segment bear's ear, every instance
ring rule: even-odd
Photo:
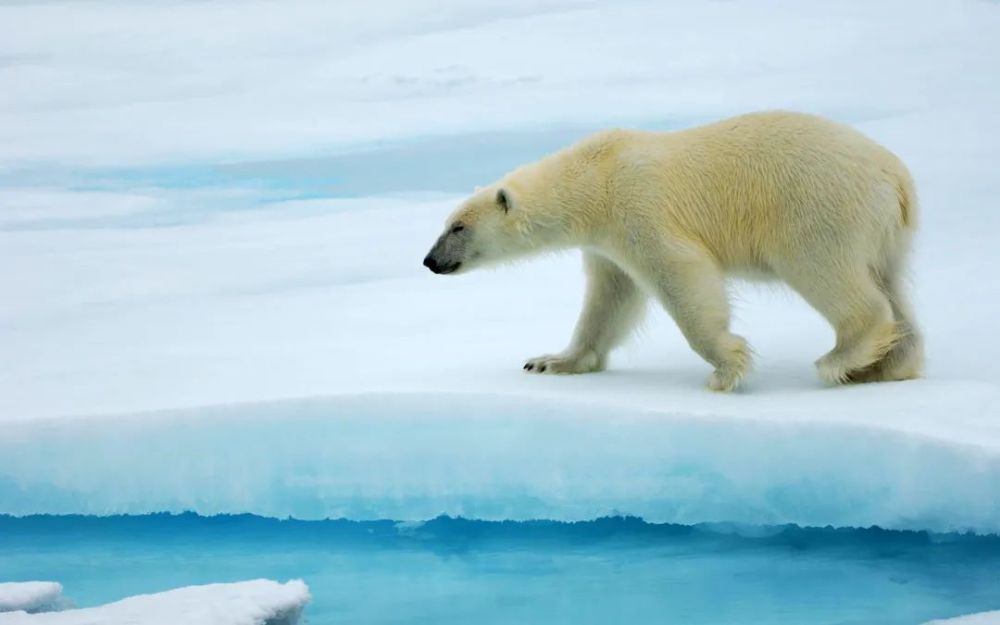
[[[511,209],[512,203],[509,194],[505,189],[502,188],[497,191],[496,198],[496,202],[501,209],[506,213]]]

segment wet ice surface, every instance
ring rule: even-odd
[[[132,594],[154,592],[185,585],[263,577],[278,579],[302,576],[314,597],[306,612],[309,623],[471,622],[498,623],[683,623],[713,625],[734,623],[795,624],[909,625],[940,617],[986,609],[999,603],[1000,539],[864,530],[757,528],[742,536],[733,529],[646,524],[634,519],[605,519],[587,523],[491,523],[441,518],[422,524],[281,521],[251,517],[159,516],[97,519],[84,517],[0,518],[0,577],[17,579],[26,575],[59,576],[67,594],[81,607],[104,603]]]

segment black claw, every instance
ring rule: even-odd
[[[539,369],[539,372],[545,372],[547,367],[545,366],[547,365],[541,365]]]
[[[534,366],[533,364],[529,363],[525,365],[525,369],[529,371],[533,370]]]
[[[523,365],[523,369],[526,370],[528,370],[530,367],[531,366],[527,363]]]

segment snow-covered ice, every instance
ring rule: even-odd
[[[28,582],[0,582],[0,613],[17,611],[32,612],[39,612],[60,607],[62,600],[62,587],[58,582],[42,581],[30,581]]]
[[[1,235],[21,272],[6,276],[5,345],[4,437],[0,438],[0,511],[9,513],[246,512],[276,516],[423,519],[443,513],[489,518],[585,519],[616,512],[640,515],[652,521],[828,524],[1000,532],[1000,388],[990,333],[971,340],[974,328],[990,323],[1000,287],[972,269],[996,253],[987,228],[970,231],[928,209],[916,264],[918,307],[929,341],[929,378],[911,383],[827,389],[816,380],[812,361],[832,344],[832,334],[818,315],[792,296],[754,288],[741,290],[737,327],[758,349],[758,366],[745,392],[724,397],[702,389],[708,369],[690,350],[665,314],[655,310],[644,334],[614,357],[609,372],[581,377],[535,377],[521,372],[523,357],[556,349],[568,338],[581,299],[582,277],[575,254],[452,279],[432,276],[419,262],[453,202],[449,199],[366,198],[290,202],[171,228],[9,231]],[[969,196],[964,204],[987,216],[986,199]],[[925,205],[935,206],[933,183],[925,191]]]
[[[272,517],[422,520],[444,514],[484,519],[530,519],[583,520],[611,514],[632,514],[652,522],[828,525],[945,531],[1000,532],[1000,504],[996,495],[1000,464],[996,445],[918,432],[896,424],[873,426],[834,416],[779,414],[743,418],[738,415],[642,410],[619,405],[480,394],[371,394],[321,399],[238,405],[142,415],[132,419],[70,419],[9,424],[0,446],[0,498],[7,513],[110,514],[195,510],[202,514],[249,512]]]
[[[569,0],[401,0],[271,3],[266,0],[156,3],[77,3],[53,0],[0,6],[0,35],[5,71],[5,97],[0,103],[0,165],[24,169],[57,165],[131,167],[140,164],[231,162],[321,155],[389,139],[575,124],[640,123],[711,117],[765,107],[802,108],[870,119],[901,117],[924,110],[952,117],[956,131],[978,129],[988,137],[998,96],[991,79],[995,72],[997,15],[994,4],[975,1],[892,0],[819,4],[777,0],[720,3]]]
[[[662,521],[832,524],[1000,532],[1000,340],[992,330],[1000,301],[998,234],[1000,88],[996,83],[1000,5],[982,2],[608,2],[544,2],[236,3],[41,3],[0,5],[0,52],[5,88],[0,107],[0,456],[0,513],[227,512],[420,519],[446,512],[494,518],[584,518],[619,511]],[[611,124],[673,129],[737,112],[776,106],[812,111],[851,123],[899,153],[915,173],[923,208],[914,273],[918,316],[928,337],[928,378],[909,383],[828,389],[818,383],[811,363],[832,345],[832,333],[814,311],[782,289],[738,287],[738,329],[756,347],[759,363],[744,392],[724,397],[702,390],[707,370],[662,311],[655,311],[643,335],[613,357],[609,372],[579,377],[535,377],[520,371],[525,358],[561,348],[569,337],[584,286],[575,253],[449,279],[426,273],[419,262],[461,193],[590,129]]]
[[[928,622],[924,625],[1000,625],[1000,611],[991,611],[947,619],[936,620]]]
[[[176,625],[180,623],[187,625],[294,625],[299,622],[303,609],[310,599],[308,587],[300,579],[282,583],[262,579],[235,583],[193,586],[152,594],[131,597],[103,606],[33,614],[22,612],[0,614],[0,623],[8,625],[87,625],[99,623],[103,625]]]

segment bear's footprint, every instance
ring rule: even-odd
[[[603,369],[603,361],[594,351],[588,351],[582,354],[559,354],[539,356],[528,360],[522,369],[531,373],[552,374],[575,374],[599,371]]]

